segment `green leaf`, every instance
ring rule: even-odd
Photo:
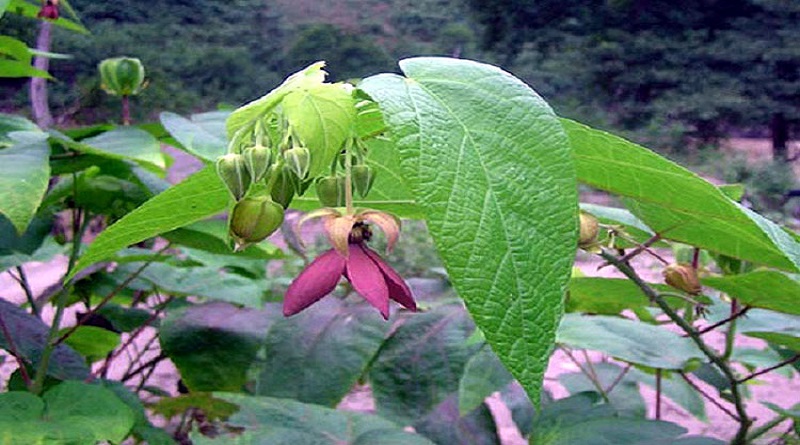
[[[638,309],[651,306],[651,304],[640,288],[634,283],[627,279],[592,277],[578,277],[570,279],[569,290],[566,306],[568,312],[580,312],[598,314],[615,315],[626,309]],[[660,292],[674,292],[674,289],[666,285],[650,283],[651,287]],[[685,300],[675,297],[665,297],[666,301],[671,305],[681,305]],[[698,299],[705,301],[705,297],[699,297]]]
[[[796,280],[781,272],[768,270],[758,270],[745,274],[703,278],[701,281],[703,285],[715,288],[725,293],[730,297],[738,299],[741,304],[792,314],[800,315],[800,283]]]
[[[206,161],[211,162],[226,152],[227,144],[225,137],[224,128],[221,134],[216,131],[216,125],[204,115],[195,115],[188,119],[172,112],[162,112],[159,117],[163,126],[183,147],[188,152]],[[213,115],[224,121],[228,114],[226,113],[216,113]]]
[[[11,0],[0,0],[0,18],[1,18],[7,9],[9,5]]]
[[[601,351],[621,360],[656,368],[681,370],[688,359],[704,357],[691,340],[662,328],[626,319],[607,316],[582,316],[575,314],[567,314],[562,321],[558,334],[558,342],[577,348]]]
[[[481,402],[478,407],[465,415],[460,414],[458,395],[453,394],[438,406],[429,414],[413,425],[415,431],[437,443],[442,444],[501,445],[494,418],[491,412],[485,404]]]
[[[562,311],[562,301],[574,256],[577,224],[577,195],[570,146],[553,111],[534,91],[514,77],[496,67],[463,60],[439,58],[418,58],[403,60],[400,65],[406,77],[385,74],[367,78],[360,86],[379,104],[398,150],[404,176],[427,220],[429,228],[455,288],[496,353],[533,399],[538,402],[541,383]]]
[[[191,248],[198,249],[215,254],[232,256],[240,258],[263,259],[272,259],[281,257],[282,253],[277,247],[266,241],[252,245],[240,252],[234,252],[228,243],[227,224],[225,220],[219,219],[212,219],[194,223],[164,234],[163,237],[172,242]]]
[[[354,99],[349,91],[341,84],[320,84],[302,86],[291,91],[286,95],[282,102],[283,111],[293,132],[311,152],[311,162],[309,170],[309,177],[315,177],[329,170],[332,163],[343,147],[345,140],[353,135],[356,116]]]
[[[89,266],[112,257],[119,250],[162,233],[168,232],[206,218],[225,210],[229,201],[229,193],[218,177],[213,165],[207,167],[153,198],[100,233],[82,256],[69,278]]]
[[[190,409],[194,408],[202,410],[205,416],[211,421],[227,419],[239,409],[237,405],[215,397],[211,393],[203,392],[192,392],[192,393],[180,395],[176,397],[163,397],[155,403],[152,407],[154,413],[161,415],[168,419],[183,415]]]
[[[38,20],[37,15],[41,7],[23,0],[10,0],[10,3],[7,9],[7,11]],[[59,26],[72,31],[84,34],[90,34],[88,30],[80,24],[60,16],[58,19],[51,21],[54,25]]]
[[[12,392],[0,393],[0,418],[3,421],[14,422],[40,418],[44,411],[44,402],[38,397],[28,392]],[[7,443],[4,438],[3,443]]]
[[[134,414],[128,406],[123,402],[110,390],[101,386],[74,381],[66,381],[47,391],[43,396],[46,406],[46,417],[50,419],[56,419],[60,424],[65,425],[75,424],[92,431],[95,441],[102,441],[121,442],[129,433],[134,424]]]
[[[130,159],[162,169],[166,167],[165,161],[158,140],[146,131],[133,127],[120,127],[80,141],[83,150],[77,148],[80,151],[102,155],[117,159]]]
[[[625,203],[632,213],[664,238],[685,243],[734,257],[792,271],[800,270],[800,249],[795,241],[776,225],[737,204],[716,187],[684,168],[642,147],[610,134],[562,118],[562,122],[574,149],[578,179],[588,185],[626,197]]]
[[[260,370],[256,383],[255,394],[275,397],[290,398],[303,402],[335,407],[362,376],[381,345],[390,327],[373,308],[362,301],[355,305],[335,298],[327,298],[315,304],[314,308],[289,318],[281,318],[272,325],[265,343],[265,357],[259,366]]]
[[[409,317],[400,324],[389,339],[385,342],[371,367],[369,376],[376,402],[378,414],[402,424],[410,424],[428,414],[439,404],[457,390],[467,362],[478,348],[466,342],[474,330],[473,324],[460,304],[449,304]]]
[[[491,394],[502,389],[514,379],[488,345],[484,345],[479,352],[469,359],[459,383],[458,394],[458,410],[461,415],[465,415],[481,405]]]
[[[121,401],[127,405],[134,415],[134,423],[131,432],[135,437],[142,440],[149,445],[173,445],[175,442],[169,434],[164,430],[156,427],[151,424],[146,414],[144,406],[138,396],[120,382],[103,380],[101,384],[106,388],[113,392]]]
[[[10,133],[20,131],[26,131],[39,132],[41,131],[36,124],[21,116],[13,114],[0,113],[0,147],[13,144],[14,140],[9,135]]]
[[[50,175],[50,167],[48,161],[50,150],[44,134],[33,132],[26,132],[26,134],[37,135],[36,140],[28,142],[15,144],[11,147],[0,150],[0,212],[10,220],[19,234],[23,233],[33,217],[46,192]]]
[[[45,343],[48,339],[49,327],[39,319],[29,314],[17,306],[3,299],[0,299],[0,321],[5,328],[0,333],[0,348],[12,351],[11,343],[13,343],[13,350],[27,362],[37,367],[41,359]],[[69,379],[85,379],[89,374],[89,370],[83,358],[75,350],[64,344],[59,344],[53,351],[49,362],[47,371],[48,375],[64,380]],[[10,339],[6,337],[5,332],[10,335]]]
[[[43,78],[52,79],[52,76],[47,72],[33,67],[28,63],[19,61],[4,59],[0,59],[0,78],[38,77]]]
[[[708,421],[705,409],[705,402],[698,392],[677,373],[662,373],[661,389],[662,394],[700,420],[706,422]],[[649,386],[655,390],[656,386],[656,378],[654,374],[648,374],[637,369],[631,369],[626,376],[627,380],[635,381]]]
[[[200,445],[217,444],[242,445],[296,445],[300,444],[315,445],[433,445],[433,443],[421,436],[403,431],[401,427],[377,416],[358,413],[349,413],[287,399],[279,399],[264,397],[254,397],[241,394],[216,394],[217,396],[240,406],[240,410],[231,417],[227,423],[234,429],[245,429],[242,434],[223,434],[214,439],[194,434],[192,436],[193,443]]]
[[[95,326],[79,326],[64,342],[84,356],[89,358],[90,362],[104,357],[118,346],[120,342],[120,335],[111,331]]]
[[[248,369],[262,343],[272,317],[263,311],[239,308],[225,303],[211,303],[206,305],[194,306],[173,312],[162,322],[159,334],[162,347],[167,356],[174,362],[179,371],[184,384],[192,391],[210,391],[215,390],[240,391],[246,380]]]

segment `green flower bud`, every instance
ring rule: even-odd
[[[296,178],[286,165],[282,166],[274,165],[270,170],[269,175],[277,175],[270,191],[271,196],[273,200],[283,206],[283,208],[288,208],[296,192]]]
[[[360,197],[365,198],[369,192],[374,182],[376,176],[374,170],[367,165],[354,165],[351,170],[352,182],[355,190]]]
[[[702,289],[698,277],[696,269],[687,264],[670,264],[664,269],[663,273],[666,284],[692,295],[696,295],[700,293]]]
[[[145,70],[140,60],[136,58],[123,57],[104,59],[98,66],[101,78],[101,87],[108,93],[112,95],[125,96],[137,95],[145,86]]]
[[[237,252],[251,244],[259,242],[265,239],[279,228],[284,218],[284,212],[283,207],[266,197],[246,198],[236,203],[232,212],[229,224],[229,232],[235,243]]]
[[[266,174],[270,166],[272,159],[272,152],[270,148],[258,145],[244,149],[243,153],[245,164],[251,177],[254,182],[260,181]]]
[[[242,199],[246,195],[251,183],[251,178],[245,163],[244,155],[231,153],[217,158],[216,165],[217,173],[233,196],[237,201]]]
[[[323,206],[330,207],[340,207],[345,205],[345,178],[342,176],[328,176],[317,181],[316,186],[316,191],[318,199]]]
[[[296,146],[287,150],[283,154],[284,160],[294,174],[302,180],[307,176],[310,166],[310,152],[307,147]]]

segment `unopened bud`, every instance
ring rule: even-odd
[[[283,152],[284,160],[294,174],[300,179],[305,179],[309,171],[310,165],[310,152],[307,147],[299,146],[295,146]]]
[[[591,248],[597,241],[599,233],[599,224],[597,219],[591,214],[580,212],[579,217],[579,248]]]
[[[369,192],[374,182],[376,176],[374,170],[367,165],[354,165],[351,171],[352,179],[352,183],[356,192],[361,198],[365,198]]]
[[[284,218],[284,210],[280,205],[265,197],[258,198],[246,198],[236,203],[232,212],[229,225],[229,231],[235,243],[237,252],[251,244],[259,242],[265,239],[279,228]]]
[[[663,272],[666,284],[683,291],[689,294],[696,295],[701,292],[701,286],[697,274],[696,269],[686,264],[678,264],[674,263],[667,266]]]
[[[270,171],[269,175],[277,175],[273,183],[270,193],[273,200],[278,203],[284,208],[288,208],[296,192],[296,180],[293,173],[285,165],[281,166],[274,164]]]
[[[136,58],[123,57],[104,59],[98,66],[101,78],[101,87],[110,94],[121,96],[129,96],[138,94],[145,87],[145,73],[144,68],[140,60]]]
[[[266,174],[270,166],[272,158],[272,151],[267,147],[260,145],[256,145],[251,147],[246,148],[243,153],[245,164],[251,177],[254,182],[260,181]]]
[[[328,176],[317,181],[316,186],[316,191],[318,199],[323,206],[330,207],[340,207],[345,205],[345,178],[342,176]]]
[[[245,164],[244,156],[239,154],[229,153],[217,159],[216,164],[217,173],[233,196],[237,201],[242,199],[246,195],[251,183],[251,176]]]

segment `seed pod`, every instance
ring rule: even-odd
[[[245,164],[251,177],[254,182],[260,181],[266,174],[270,166],[272,158],[272,151],[267,147],[256,145],[251,147],[246,148],[243,153]]]
[[[244,156],[239,154],[230,153],[218,158],[216,162],[217,173],[233,196],[235,200],[239,201],[246,195],[251,183],[251,176],[245,164]]]
[[[284,208],[288,208],[296,192],[296,178],[286,165],[280,166],[275,164],[270,169],[269,175],[277,175],[270,191],[271,196],[274,201],[280,204]]]
[[[599,224],[597,219],[591,214],[580,212],[579,217],[579,248],[591,248],[597,241],[599,233]]]
[[[351,171],[353,187],[360,197],[365,198],[369,192],[375,180],[375,173],[373,169],[367,165],[359,165],[353,166]]]
[[[299,146],[294,146],[293,148],[286,150],[283,154],[284,160],[294,174],[301,180],[305,179],[309,171],[310,165],[310,152],[307,147]]]
[[[663,272],[666,284],[683,291],[689,294],[696,295],[701,292],[701,286],[695,269],[689,265],[685,264],[678,264],[674,263],[667,266]]]
[[[267,197],[246,198],[236,203],[232,212],[229,224],[230,235],[234,240],[236,246],[235,250],[239,251],[251,244],[262,241],[278,229],[284,218],[284,212],[282,207]]]
[[[144,68],[140,60],[136,58],[123,57],[104,59],[98,66],[101,78],[101,87],[108,93],[112,95],[125,96],[137,95],[145,87],[145,73]]]
[[[316,186],[316,191],[318,199],[323,206],[330,207],[340,207],[345,205],[345,178],[342,176],[328,176],[317,181]]]

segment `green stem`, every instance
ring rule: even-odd
[[[351,215],[354,213],[352,184],[352,142],[347,142],[345,154],[345,196],[346,214]]]
[[[665,314],[691,338],[705,356],[718,367],[730,384],[732,400],[739,418],[739,428],[730,445],[745,445],[748,430],[753,421],[748,417],[739,387],[738,379],[734,374],[732,369],[725,360],[712,350],[703,340],[696,330],[668,305],[662,296],[649,286],[628,263],[623,262],[613,255],[604,250],[600,254],[608,263],[613,264],[616,268],[637,285],[650,300],[656,303]]]
[[[725,348],[723,353],[722,358],[727,361],[729,360],[733,352],[734,344],[737,322],[737,318],[733,316],[738,313],[738,303],[736,299],[731,300],[730,317],[732,317],[727,329],[725,339]]]

